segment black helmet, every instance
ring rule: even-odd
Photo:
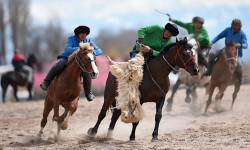
[[[198,22],[202,24],[204,24],[204,18],[197,16],[195,16],[194,18],[193,16],[192,23]]]
[[[86,33],[88,35],[90,32],[90,28],[86,26],[82,25],[83,26],[77,26],[79,27],[75,28],[74,32],[76,36],[77,35],[81,33]]]
[[[236,25],[240,25],[240,27],[242,27],[242,23],[240,19],[236,18],[235,20],[234,18],[231,24],[231,26]]]
[[[177,36],[179,33],[177,25],[169,23],[168,22],[165,26],[165,30],[168,30],[173,36]]]

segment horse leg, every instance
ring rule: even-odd
[[[52,122],[52,128],[51,133],[49,139],[50,141],[51,139],[54,143],[54,140],[57,140],[56,132],[58,131],[59,125],[58,121],[59,119],[59,105],[58,103],[54,103],[53,106],[54,114],[52,120],[53,124]]]
[[[193,92],[196,88],[197,84],[195,83],[191,85],[186,91],[186,98],[185,98],[185,101],[186,103],[190,103],[191,102],[190,93],[193,96]],[[195,98],[193,97],[193,98]],[[197,97],[196,97],[197,98]],[[194,100],[194,99],[193,100]]]
[[[28,100],[32,100],[32,96],[33,98],[32,93],[33,84],[32,83],[28,83],[27,90],[28,88],[29,95]]]
[[[204,112],[206,115],[207,111],[207,110],[212,101],[212,97],[215,87],[215,85],[211,84],[210,83],[209,91],[209,95],[208,99],[206,103],[206,107]]]
[[[12,85],[14,92],[13,90],[14,94],[14,98],[15,97],[17,102],[19,102],[19,98],[17,96],[17,92],[18,88],[16,84],[16,86],[14,85]]]
[[[107,136],[110,137],[112,137],[112,133],[114,129],[116,123],[121,114],[121,110],[119,110],[116,108],[115,108],[112,115],[111,121],[109,127]],[[112,105],[114,107],[116,107],[116,101],[114,101]]]
[[[194,104],[197,100],[198,96],[197,97],[196,87],[197,87],[196,85],[193,89],[192,93],[191,94],[193,101]]]
[[[140,122],[135,122],[137,123],[132,123],[132,131],[130,137],[130,141],[134,141],[135,139],[135,132],[137,127],[139,123]]]
[[[234,92],[232,96],[233,100],[232,98],[232,103],[230,109],[231,111],[233,108],[233,107],[235,100],[237,96],[237,92],[238,93],[240,89],[241,83],[239,80],[235,80],[234,83],[235,89],[234,87]]]
[[[102,120],[106,117],[106,113],[109,108],[111,105],[113,101],[112,100],[108,101],[109,100],[104,100],[104,103],[100,112],[98,116],[98,119],[94,127],[89,129],[88,131],[88,135],[92,135],[90,136],[96,135],[97,131]]]
[[[177,90],[181,83],[181,81],[179,78],[174,86],[173,85],[171,96],[167,101],[168,102],[166,110],[168,111],[166,112],[170,112],[172,110],[173,98]]]
[[[64,113],[61,117],[64,117],[60,120],[64,121],[61,123],[61,127],[59,127],[63,130],[66,130],[68,127],[69,120],[70,116],[72,116],[77,109],[78,105],[79,97],[78,97],[74,99],[71,103],[69,108],[65,108],[65,112]]]
[[[158,132],[159,124],[161,120],[162,116],[162,108],[164,104],[165,99],[165,95],[157,104],[156,102],[156,109],[155,122],[155,126],[154,130],[152,134],[152,141],[157,140],[158,140]]]
[[[39,137],[41,137],[43,133],[43,130],[47,122],[47,118],[49,114],[53,107],[53,103],[50,101],[48,97],[46,97],[44,107],[43,113],[43,117],[41,121],[41,128],[38,134]]]
[[[186,90],[186,96],[185,101],[186,103],[190,103],[191,101],[190,95],[192,91],[191,87],[188,87]]]
[[[2,82],[4,81],[1,81],[2,91],[2,100],[4,104],[5,102],[5,97],[8,86],[7,82],[6,84],[4,83]]]

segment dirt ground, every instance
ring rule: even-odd
[[[42,115],[44,100],[37,101],[14,103],[0,104],[0,149],[77,149],[164,149],[215,149],[250,149],[250,85],[243,85],[236,100],[235,106],[233,111],[229,111],[233,89],[233,85],[227,88],[222,101],[222,112],[218,113],[211,113],[207,116],[203,114],[205,97],[203,96],[205,91],[203,88],[198,89],[198,93],[199,99],[196,105],[188,104],[184,103],[185,90],[182,89],[178,91],[174,99],[173,111],[169,113],[166,110],[166,105],[164,106],[163,115],[160,125],[159,132],[159,140],[151,143],[151,136],[154,127],[155,103],[147,103],[143,105],[144,116],[137,128],[136,137],[136,141],[132,142],[128,141],[132,125],[123,123],[119,119],[115,128],[112,138],[107,138],[106,136],[111,116],[111,111],[108,112],[106,117],[101,124],[96,137],[89,137],[87,134],[88,129],[94,126],[103,102],[103,97],[97,97],[93,102],[89,102],[85,99],[80,99],[78,109],[74,115],[70,118],[69,128],[61,133],[61,139],[52,145],[48,140],[49,135],[52,125],[51,119],[52,117],[52,112],[49,116],[48,123],[44,130],[44,134],[41,139],[36,136],[40,128],[40,123]],[[170,96],[170,90],[166,98]]]

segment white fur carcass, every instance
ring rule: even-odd
[[[131,59],[127,62],[116,62],[107,57],[108,61],[111,63],[110,68],[110,72],[116,77],[118,84],[117,93],[118,91],[118,96],[116,97],[117,103],[117,109],[121,109],[121,120],[126,123],[139,122],[142,118],[142,108],[140,102],[140,94],[139,87],[142,81],[143,77],[143,70],[144,58],[140,53],[135,56],[135,57]]]

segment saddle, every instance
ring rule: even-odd
[[[14,71],[18,80],[21,81],[27,81],[28,80],[28,76],[29,72],[25,70],[21,70],[19,71]]]

